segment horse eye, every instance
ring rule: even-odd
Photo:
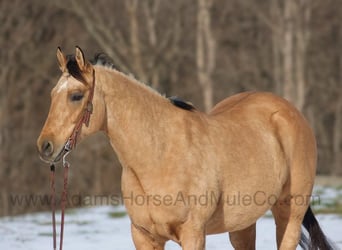
[[[74,102],[82,100],[82,98],[85,96],[81,93],[73,93],[75,94],[71,94],[70,99],[73,103]]]

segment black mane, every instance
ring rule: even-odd
[[[90,60],[90,62],[94,65],[99,65],[107,67],[113,69],[117,69],[119,68],[107,54],[103,53],[97,53],[96,55],[95,53],[94,59]]]
[[[74,55],[67,55],[67,64],[66,66],[69,73],[72,76],[77,80],[85,82],[85,80],[82,75],[81,72]],[[103,53],[99,53],[94,56],[94,59],[90,60],[90,62],[94,65],[99,65],[114,69],[117,68],[113,62],[113,60]],[[173,96],[168,98],[171,103],[177,107],[186,110],[191,111],[195,110],[195,108],[191,103],[184,101],[176,96]]]
[[[81,73],[80,68],[79,68],[75,58],[75,55],[67,55],[67,64],[66,66],[68,71],[70,75],[77,79],[81,81],[85,81],[84,80]],[[102,53],[98,53],[93,57],[95,58],[89,61],[93,64],[91,65],[99,65],[114,69],[116,67],[111,58],[109,58],[106,54]]]
[[[175,105],[175,106],[185,110],[191,111],[195,110],[195,108],[191,103],[187,102],[184,101],[176,96],[173,96],[168,98],[173,105]]]

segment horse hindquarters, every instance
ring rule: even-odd
[[[284,185],[281,193],[276,203],[272,208],[272,212],[274,216],[276,224],[276,231],[278,249],[296,249],[301,235],[301,225],[310,203],[310,199],[314,181],[316,166],[316,159],[317,155],[315,138],[308,124],[299,112],[289,105],[287,109],[279,111],[273,115],[272,120],[275,126],[277,135],[287,162],[288,173],[287,180]]]

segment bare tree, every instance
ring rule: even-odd
[[[278,0],[274,0],[270,2],[270,14],[268,15],[260,9],[258,5],[251,1],[240,1],[243,5],[253,10],[258,17],[271,29],[272,33],[273,70],[274,79],[277,93],[283,96],[294,104],[300,110],[304,109],[306,95],[309,87],[307,81],[307,51],[310,38],[310,24],[312,8],[312,1],[308,0],[290,0],[284,1]]]
[[[7,197],[11,194],[43,194],[48,191],[48,171],[40,161],[35,148],[35,142],[48,112],[50,91],[60,73],[55,61],[55,53],[57,45],[69,50],[79,44],[87,53],[104,52],[112,58],[117,70],[133,74],[140,80],[167,94],[178,94],[209,110],[213,104],[213,97],[221,99],[230,94],[245,90],[259,90],[274,91],[286,97],[304,111],[316,133],[319,155],[318,173],[329,174],[342,174],[342,53],[340,45],[342,41],[342,0],[268,0],[264,1],[244,0],[206,0],[179,0],[167,1],[155,0],[99,1],[95,3],[89,0],[51,1],[37,0],[25,1],[0,1],[0,41],[1,45],[0,58],[0,178],[2,182],[0,194],[0,215],[19,213],[42,209],[42,206],[12,206]],[[109,145],[103,137],[97,136],[85,141],[70,158],[71,163],[83,165],[76,170],[70,182],[70,194],[109,194],[120,192],[120,167]]]
[[[309,25],[311,17],[311,0],[302,0],[298,1],[294,0],[289,0],[287,1],[271,1],[272,22],[277,24],[277,27],[273,29],[273,36],[274,70],[275,79],[279,81],[283,81],[283,88],[278,88],[279,93],[296,105],[299,110],[303,110],[305,104],[305,100],[308,87],[306,75],[307,75],[307,50],[310,37],[310,30]],[[282,83],[278,82],[277,87]]]
[[[143,10],[146,20],[146,26],[148,39],[148,43],[150,48],[156,48],[158,47],[157,26],[157,18],[160,5],[160,1],[159,0],[155,0],[153,1],[143,1]],[[150,72],[151,77],[150,75],[151,86],[156,89],[160,88],[159,87],[160,76],[159,75],[159,70],[154,68],[158,67],[157,66],[156,60],[156,53],[153,58],[147,62],[147,71]]]
[[[336,174],[342,174],[342,48],[340,45],[339,47],[338,59],[337,76],[338,76],[336,80],[339,84],[337,84],[337,100],[334,115],[335,117],[333,129],[333,157],[334,155],[333,172]],[[340,18],[339,25],[339,35],[338,40],[341,45],[342,39],[342,21]],[[342,5],[340,5],[340,9],[342,12]]]
[[[342,172],[342,128],[342,88],[340,88],[339,94],[338,96],[337,103],[335,111],[335,118],[333,130],[333,151],[334,161],[333,172],[336,174],[341,174]],[[341,81],[341,85],[342,85],[342,81],[340,80]],[[342,71],[342,66],[341,69]]]
[[[170,65],[174,57],[175,36],[179,36],[179,26],[176,25],[178,21],[169,16],[162,17],[162,13],[161,7],[167,7],[171,14],[179,4],[178,0],[172,3],[166,2],[162,2],[158,0],[140,1],[135,0],[106,2],[98,2],[95,6],[89,2],[76,0],[72,0],[70,6],[69,2],[63,1],[53,2],[57,7],[65,11],[75,14],[84,23],[84,27],[92,38],[95,39],[103,51],[111,57],[120,70],[133,75],[143,82],[151,85],[157,89],[162,88],[160,81],[162,72],[165,72],[166,65]],[[103,15],[94,15],[94,7],[98,13],[103,13]]]
[[[143,63],[141,47],[142,43],[140,41],[139,30],[140,32],[137,13],[138,9],[138,0],[127,0],[129,1],[125,1],[125,5],[128,16],[129,27],[129,31],[130,51],[132,51],[132,57],[131,57],[133,62],[132,64],[133,72],[137,72],[136,73],[143,82],[147,82],[147,77],[146,72],[143,67]]]
[[[212,5],[213,1],[211,0],[198,0],[197,21],[196,53],[196,60],[198,80],[203,92],[204,105],[205,111],[209,111],[213,105],[213,84],[212,75],[215,68],[216,62],[216,42],[212,33],[210,9]]]

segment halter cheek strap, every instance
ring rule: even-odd
[[[93,70],[93,83],[89,92],[88,98],[85,109],[84,109],[82,117],[78,121],[75,126],[70,137],[68,139],[64,147],[64,151],[68,152],[75,148],[77,143],[77,139],[80,132],[83,124],[87,127],[89,126],[90,117],[93,112],[93,106],[92,102],[94,93],[95,83],[95,70]]]

